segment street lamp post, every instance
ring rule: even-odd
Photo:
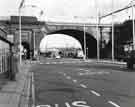
[[[96,26],[97,32],[96,30],[97,34],[97,60],[101,59],[100,58],[100,51],[99,42],[100,32],[99,23],[100,23],[99,10],[97,8],[97,28]]]
[[[84,22],[83,27],[83,36],[84,36],[83,40],[84,44],[83,43],[84,47],[83,46],[84,49],[84,55],[83,59],[86,60],[86,50],[87,52],[86,47],[86,26]],[[87,18],[85,17],[79,17],[75,16],[75,18]],[[89,17],[88,16],[88,18],[89,18]]]
[[[114,19],[113,21],[114,15],[113,13],[112,16],[112,61],[114,61],[114,21],[113,23]],[[113,12],[114,1],[112,0],[112,10]]]
[[[21,65],[22,63],[22,51],[21,53],[22,49],[22,45],[21,47],[22,40],[21,35],[21,8],[19,8],[19,61]]]
[[[133,50],[135,47],[135,45],[134,47],[135,43],[135,25],[134,18],[135,20],[134,15],[134,9],[133,0],[131,4],[132,6],[132,27],[133,25],[132,29],[133,39]]]
[[[83,29],[84,27],[84,60],[86,60],[86,30],[85,23]]]
[[[43,10],[38,7],[35,5],[25,5],[24,7],[23,3],[24,5],[24,0],[22,0],[22,1],[19,8],[19,49],[20,47],[19,57],[20,65],[22,62],[22,44],[21,46],[22,40],[22,30],[21,32],[22,27],[21,22],[22,24],[21,19],[22,21],[21,16],[21,9],[27,6],[28,7],[29,6],[33,8],[39,8],[42,12],[43,15]],[[35,58],[35,31],[33,37],[34,38],[33,42],[34,42],[33,46],[34,44],[34,56]]]
[[[34,45],[33,43],[34,52],[33,50],[34,57],[35,59],[35,49],[36,51],[35,45],[36,47],[35,42],[35,31],[33,31],[33,41]]]

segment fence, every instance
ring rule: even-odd
[[[17,61],[16,61],[14,56],[12,52],[12,44],[8,41],[5,39],[1,39],[0,37],[0,74],[4,74],[6,78],[11,79],[9,80],[14,80],[15,78],[15,72],[17,71],[16,67],[17,69]]]

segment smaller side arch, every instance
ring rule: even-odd
[[[29,59],[30,59],[30,45],[27,41],[23,41],[22,44],[23,48],[27,50],[26,54],[26,58]]]

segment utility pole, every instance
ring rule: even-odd
[[[131,2],[132,8],[132,28],[133,40],[133,49],[135,49],[135,24],[134,19],[135,21],[134,14],[134,8],[133,1]]]
[[[100,58],[100,49],[99,42],[100,32],[99,23],[100,23],[99,10],[97,8],[97,28],[96,26],[97,32],[97,60],[101,59]]]
[[[21,43],[22,43],[21,30],[21,7],[19,10],[19,46],[20,50],[19,48],[20,53],[19,54],[19,59],[21,65],[22,62],[22,47]]]
[[[85,23],[83,29],[84,27],[84,60],[86,60],[86,30]]]
[[[18,9],[19,15],[19,49],[20,47],[19,52],[19,60],[21,65],[22,63],[22,46],[21,43],[22,45],[22,41],[21,28],[22,30],[21,21],[21,10],[24,4],[25,0],[22,0]]]
[[[112,14],[112,61],[114,61],[114,22],[113,17],[114,19],[114,14]],[[112,0],[112,10],[113,12],[114,5],[114,1]]]

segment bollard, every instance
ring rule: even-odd
[[[11,80],[15,80],[15,76],[16,64],[14,57],[12,52],[11,51],[10,60],[10,67],[9,72],[8,76],[9,74],[9,79]]]

